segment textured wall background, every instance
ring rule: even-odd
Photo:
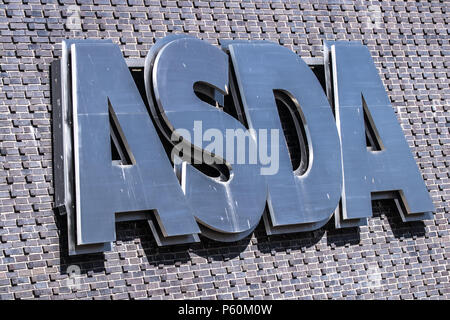
[[[1,0],[0,5],[0,213],[0,299],[27,298],[65,299],[74,298],[101,298],[112,299],[135,298],[287,298],[354,299],[391,298],[395,299],[450,298],[449,264],[450,136],[449,42],[450,2],[446,1],[294,1],[212,1],[88,0]],[[61,40],[65,38],[110,38],[121,47],[125,57],[144,57],[154,41],[171,32],[186,32],[217,44],[219,39],[270,39],[290,48],[302,56],[321,57],[322,39],[360,40],[370,49],[436,207],[433,221],[403,224],[389,201],[374,202],[374,216],[365,227],[336,231],[332,222],[316,232],[267,237],[261,224],[252,236],[235,244],[215,243],[204,238],[201,244],[158,248],[145,222],[117,223],[117,240],[111,252],[75,257],[67,256],[65,219],[55,215],[52,210],[53,199],[49,77],[49,63],[60,56]],[[67,269],[71,264],[81,267],[80,288],[72,289],[67,286]]]

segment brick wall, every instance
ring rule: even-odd
[[[394,299],[450,299],[449,268],[450,154],[449,23],[450,2],[446,1],[307,1],[213,1],[87,0],[2,0],[0,9],[0,299],[27,298],[58,299],[82,298],[109,299],[138,298],[219,298]],[[390,201],[373,201],[374,213],[367,226],[356,229],[334,230],[333,222],[314,232],[267,237],[261,224],[249,238],[233,244],[216,243],[205,239],[198,244],[158,248],[145,222],[117,223],[117,239],[110,253],[71,257],[67,253],[65,218],[55,215],[51,208],[53,199],[49,75],[49,63],[61,55],[61,40],[65,38],[110,38],[121,47],[125,57],[135,58],[144,57],[153,43],[170,32],[189,33],[215,44],[221,39],[267,39],[276,41],[305,57],[321,57],[322,40],[360,40],[369,47],[436,207],[433,220],[403,224]],[[75,265],[81,269],[78,288],[68,287],[68,274]]]

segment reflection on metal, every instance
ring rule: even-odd
[[[201,121],[203,131],[216,130],[226,137],[226,129],[247,131],[245,127],[236,119],[224,112],[199,99],[194,92],[197,83],[207,84],[223,95],[228,94],[228,56],[218,48],[198,39],[187,37],[178,37],[160,47],[155,57],[154,51],[149,53],[145,71],[147,90],[152,89],[155,100],[148,101],[160,129],[166,130],[166,136],[172,136],[175,130],[185,128],[186,132],[180,134],[183,138],[183,142],[194,148],[193,159],[201,161],[202,152],[207,152],[198,141],[194,141],[195,122]],[[194,210],[194,215],[202,227],[202,233],[213,239],[223,241],[235,241],[244,237],[254,229],[260,220],[265,204],[265,191],[264,180],[259,171],[260,167],[256,164],[230,164],[227,155],[234,155],[238,154],[237,143],[230,146],[225,144],[222,157],[230,173],[225,181],[204,174],[191,165],[182,166],[182,182],[186,199]],[[255,138],[249,135],[249,144],[256,144]],[[246,151],[254,149],[250,146]],[[146,95],[150,97],[149,90]]]
[[[298,110],[297,106],[289,96],[281,90],[274,90],[274,95],[280,119],[283,129],[290,156],[293,169],[296,174],[300,176],[307,172],[309,162],[309,153],[308,144],[305,127],[301,120],[301,116]]]
[[[60,78],[58,84],[57,79],[52,79],[53,90],[52,88],[53,95],[57,93],[61,100],[61,104],[53,105],[53,112],[58,112],[62,115],[52,119],[61,122],[53,123],[53,127],[60,128],[63,142],[63,154],[54,153],[54,159],[58,158],[62,159],[62,163],[55,161],[55,164],[59,164],[62,168],[58,169],[59,175],[63,176],[64,185],[63,186],[63,191],[58,191],[59,194],[64,194],[60,198],[60,203],[56,204],[61,208],[59,211],[67,214],[67,226],[69,254],[80,254],[110,250],[111,246],[110,242],[105,242],[94,244],[89,244],[83,245],[77,244],[76,237],[77,232],[76,228],[75,205],[74,169],[73,136],[72,96],[72,85],[71,60],[72,54],[70,45],[82,42],[83,43],[97,44],[102,43],[111,43],[111,41],[105,40],[64,40],[62,43],[62,53],[60,67]],[[53,142],[57,143],[58,139]],[[56,148],[55,152],[59,152]]]
[[[268,234],[316,230],[327,223],[334,213],[336,228],[363,225],[371,214],[371,199],[394,199],[403,221],[425,219],[434,208],[368,51],[364,46],[349,42],[325,42],[324,47],[324,65],[320,67],[318,59],[310,59],[316,75],[324,69],[324,81],[320,82],[305,62],[286,48],[264,41],[222,41],[222,50],[197,39],[180,35],[172,35],[158,41],[151,49],[145,61],[133,60],[126,64],[118,47],[107,40],[63,40],[61,61],[52,64],[52,87],[55,205],[61,214],[67,214],[69,255],[110,250],[111,242],[115,240],[115,221],[146,220],[159,246],[199,241],[198,233],[220,242],[240,240],[252,232],[262,217]],[[250,129],[278,129],[280,134],[276,142],[267,146],[270,155],[272,148],[279,148],[278,171],[271,175],[260,175],[262,163],[248,164],[233,163],[228,155],[237,153],[236,144],[221,154],[215,154],[193,138],[196,121],[201,121],[204,130],[213,129],[224,135],[227,129],[238,129],[247,134],[248,145],[258,142]],[[289,149],[276,103],[288,111],[292,126]],[[143,68],[145,83],[137,86],[127,67]],[[179,144],[187,146],[193,153],[175,155],[170,152]],[[201,163],[205,154],[224,163]],[[367,148],[366,138],[374,148]],[[298,158],[298,162],[291,162],[291,157]],[[266,203],[269,210],[263,214]]]
[[[76,229],[76,239],[69,237],[70,253],[78,254],[77,246],[87,248],[83,252],[104,250],[106,245],[115,240],[115,213],[144,211],[155,216],[164,237],[184,237],[184,241],[194,241],[193,234],[200,232],[184,196],[149,117],[144,104],[125,63],[118,46],[108,43],[96,43],[80,41],[70,44],[70,69],[72,89],[73,148],[75,188],[75,213],[69,210],[68,220],[70,227]],[[112,162],[110,146],[110,113],[118,126],[119,134],[129,152],[133,157],[132,165],[117,165]]]
[[[302,59],[286,48],[268,42],[234,43],[230,41],[227,45],[236,73],[237,80],[242,97],[244,111],[250,128],[261,129],[275,128],[283,132],[274,97],[274,90],[283,92],[285,97],[289,97],[296,109],[294,115],[298,114],[305,130],[309,153],[308,170],[302,174],[293,170],[285,138],[281,135],[277,145],[269,145],[268,148],[279,147],[279,169],[277,174],[265,176],[267,185],[267,199],[271,222],[266,228],[275,234],[277,228],[289,226],[290,232],[311,230],[329,220],[339,202],[341,191],[340,143],[331,108],[319,82],[311,70]],[[298,139],[303,143],[303,137]]]
[[[434,210],[432,203],[394,112],[372,59],[367,48],[355,42],[325,42],[325,54],[331,53],[331,65],[333,82],[334,102],[336,120],[341,142],[342,169],[344,178],[344,184],[341,210],[335,215],[336,227],[342,227],[359,225],[372,215],[371,200],[371,194],[388,191],[383,198],[394,196],[403,221],[421,220],[428,217],[430,212]],[[374,137],[372,144],[377,145],[380,150],[370,150],[366,149],[365,117]]]

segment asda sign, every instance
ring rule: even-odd
[[[263,218],[267,234],[310,231],[323,227],[333,216],[336,228],[361,226],[372,216],[371,199],[393,198],[404,222],[428,218],[434,207],[367,47],[354,42],[324,42],[324,61],[313,69],[305,61],[287,48],[265,41],[223,41],[221,48],[185,35],[171,35],[154,43],[141,66],[127,64],[118,46],[107,40],[65,40],[62,44],[62,58],[52,64],[52,84],[55,202],[61,214],[67,214],[69,249],[70,255],[108,250],[115,237],[115,222],[142,219],[147,221],[159,246],[199,241],[199,234],[218,241],[236,241],[249,235]]]

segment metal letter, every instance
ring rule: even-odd
[[[282,128],[274,96],[274,90],[281,91],[291,99],[295,106],[295,112],[299,114],[305,128],[310,156],[307,171],[301,175],[292,166],[284,135],[280,134],[278,145],[269,146],[269,148],[279,147],[280,160],[278,174],[265,176],[268,186],[267,200],[269,205],[271,221],[265,220],[268,233],[281,233],[314,230],[325,224],[332,215],[339,202],[342,182],[339,138],[331,108],[318,80],[304,61],[290,50],[276,44],[256,42],[245,43],[232,41],[227,43],[235,70],[245,113],[250,129],[277,129],[282,133]]]
[[[143,102],[117,45],[104,43],[86,43],[80,42],[71,45],[72,59],[75,181],[77,232],[77,244],[103,243],[115,240],[115,213],[129,213],[144,212],[150,215],[155,214],[164,237],[189,236],[199,232],[198,226],[186,201]],[[126,165],[114,164],[111,158],[110,131],[110,118],[115,123],[118,134],[124,145],[131,162]]]
[[[182,36],[173,36],[157,42],[147,56],[145,73],[147,97],[154,96],[156,101],[148,100],[153,117],[168,141],[177,130],[184,129],[180,134],[186,143],[194,148],[194,161],[202,161],[197,156],[207,155],[223,161],[230,173],[228,177],[217,178],[205,175],[190,164],[184,164],[181,176],[183,188],[188,202],[194,207],[197,220],[200,224],[203,235],[216,240],[225,241],[234,241],[245,237],[256,227],[264,210],[265,200],[265,187],[264,178],[259,175],[259,164],[235,164],[228,162],[227,154],[236,154],[236,149],[225,151],[221,154],[209,155],[201,145],[201,137],[196,137],[195,127],[201,126],[203,131],[214,130],[226,137],[226,130],[240,130],[245,133],[247,129],[238,121],[226,113],[200,100],[194,93],[194,86],[199,83],[210,85],[219,93],[226,94],[228,90],[228,76],[229,68],[227,55],[218,48],[198,39]],[[248,141],[251,146],[255,143],[254,137],[250,135]]]
[[[341,142],[344,185],[342,196],[342,212],[336,214],[336,227],[342,227],[359,225],[372,215],[371,200],[371,193],[383,193],[380,198],[392,197],[398,192],[402,202],[395,200],[403,221],[420,220],[426,218],[434,208],[428,193],[400,126],[367,47],[355,42],[325,42],[325,57],[331,53],[331,61],[336,119]],[[368,150],[366,146],[364,115],[366,115],[368,125],[373,129],[374,135],[381,150]]]

